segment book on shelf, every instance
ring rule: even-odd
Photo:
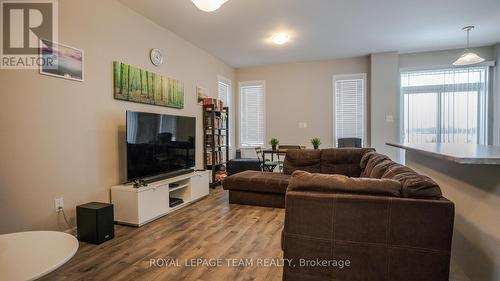
[[[214,125],[213,129],[225,129],[226,117],[220,117],[216,116],[214,120],[212,116],[208,116],[206,119],[206,122],[205,127],[208,128],[212,128],[212,122]]]
[[[203,105],[214,105],[215,111],[221,112],[222,110],[223,112],[224,105],[223,101],[218,99],[212,98],[206,98],[202,100]],[[212,110],[210,109],[209,109],[207,110]]]
[[[213,161],[217,166],[217,164],[221,164],[226,162],[226,156],[224,152],[222,151],[216,151],[215,153],[209,152],[207,152],[207,156],[206,163],[208,165],[212,165]]]
[[[211,134],[207,135],[206,136],[206,146],[209,147],[216,146],[218,147],[225,146],[226,139],[226,135],[213,135],[213,137]]]

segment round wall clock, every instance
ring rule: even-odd
[[[158,66],[162,65],[163,61],[163,56],[162,52],[158,49],[155,48],[150,51],[150,58],[153,65]]]

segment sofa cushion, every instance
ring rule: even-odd
[[[372,151],[370,151],[364,154],[360,161],[360,166],[363,171],[365,169],[369,159],[375,154],[376,154],[376,151],[374,150]]]
[[[402,196],[409,198],[432,199],[441,198],[442,194],[441,190],[438,184],[428,177],[420,174],[416,172],[410,168],[400,164],[396,164],[389,167],[382,176],[381,178],[398,180],[402,185]]]
[[[387,159],[382,161],[373,167],[369,175],[370,178],[376,178],[380,179],[386,171],[389,168],[395,165],[400,165],[395,162],[389,159]]]
[[[226,190],[235,190],[246,191],[261,192],[272,193],[285,194],[289,183],[290,175],[286,175],[278,173],[274,173],[255,171],[244,171],[227,177],[223,182],[223,188]]]
[[[391,166],[386,169],[381,178],[392,178],[396,175],[401,173],[410,172],[415,172],[410,168],[408,167],[398,163],[395,163],[397,164]]]
[[[365,153],[374,151],[370,148],[333,148],[331,149],[323,149],[321,153],[321,173],[326,174],[339,174],[348,176],[353,177],[359,177],[361,173],[360,161]]]
[[[414,172],[408,172],[395,175],[392,179],[400,181],[402,185],[402,197],[421,199],[436,199],[442,197],[442,193],[440,188],[438,184],[428,177]]]
[[[373,153],[369,158],[366,164],[366,166],[362,172],[360,176],[363,177],[369,177],[373,168],[378,164],[385,160],[389,160],[391,159],[387,156],[382,154],[377,153]]]
[[[295,170],[301,170],[313,173],[317,173],[321,172],[321,150],[315,150],[308,149],[304,150],[288,150],[286,154],[284,162],[283,173],[287,175],[291,175]]]
[[[313,174],[303,171],[295,171],[292,175],[288,189],[288,191],[307,191],[326,192],[345,193],[371,195],[375,195],[400,197],[402,185],[399,181],[390,179],[355,178],[342,175]]]

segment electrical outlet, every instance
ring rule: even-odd
[[[56,198],[55,201],[55,208],[56,212],[58,212],[62,209],[64,208],[64,200],[61,196],[61,198]]]

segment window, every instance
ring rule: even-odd
[[[218,85],[218,91],[219,99],[224,103],[224,107],[225,106],[231,107],[231,81],[223,78],[219,78]]]
[[[248,147],[263,146],[265,138],[265,81],[254,81],[252,82],[244,82],[240,83],[240,143],[242,147]]]
[[[229,107],[229,119],[231,123],[233,113],[231,106],[232,96],[232,91],[231,80],[219,76],[218,81],[218,93],[219,99],[223,102],[225,106]],[[228,146],[231,147],[232,145],[231,143],[232,139],[230,135]],[[229,133],[232,133],[232,130],[229,130]]]
[[[365,145],[365,128],[366,124],[365,119],[365,86],[366,74],[355,74],[353,75],[344,75],[334,76],[334,106],[335,110],[334,117],[334,125],[335,123],[334,135],[335,145],[338,146],[338,140],[342,138],[360,138],[363,146]]]
[[[488,67],[470,67],[466,68],[458,68],[421,71],[401,72],[401,89],[403,113],[403,141],[410,143],[471,143],[486,144],[488,132],[488,75],[489,71]]]

